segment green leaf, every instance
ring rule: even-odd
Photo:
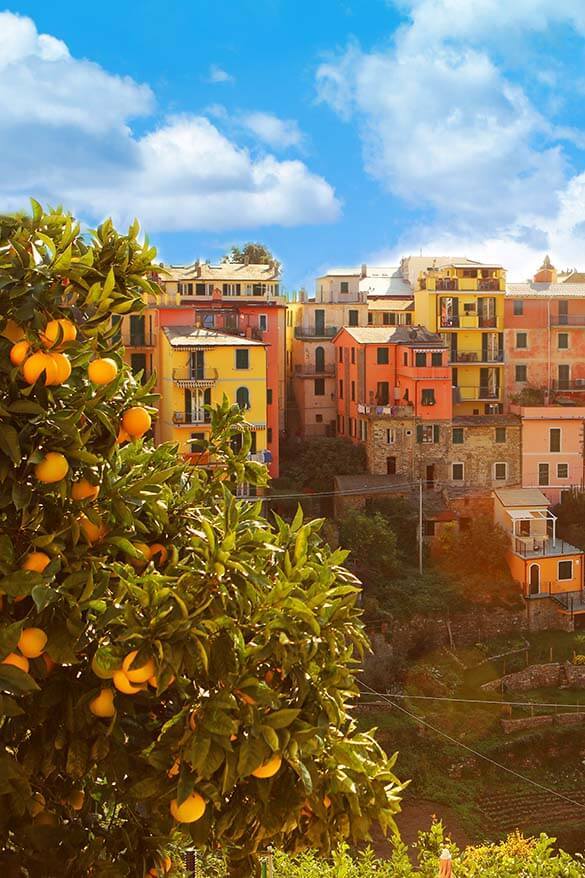
[[[246,739],[239,748],[237,769],[239,777],[245,777],[249,775],[269,758],[270,754],[265,744],[257,739]]]
[[[113,268],[111,267],[108,272],[106,279],[103,285],[103,296],[104,298],[110,295],[110,293],[114,290],[115,282],[115,276]]]
[[[272,713],[264,717],[264,724],[274,729],[287,728],[297,718],[300,712],[300,709],[285,708]]]
[[[7,695],[0,695],[0,716],[12,717],[24,714],[24,711],[13,698]]]
[[[15,465],[19,464],[22,456],[20,447],[18,434],[15,428],[8,424],[4,423],[0,423],[0,449],[6,456],[10,458]]]
[[[0,689],[6,692],[11,692],[15,694],[39,691],[40,688],[32,677],[27,673],[13,666],[0,663]]]
[[[159,796],[168,789],[168,782],[164,776],[157,774],[144,778],[136,783],[128,789],[128,794],[135,799],[141,801]]]
[[[24,623],[21,620],[8,625],[4,625],[0,626],[0,661],[9,654],[15,651],[21,634]]]
[[[279,739],[277,734],[271,726],[265,725],[261,725],[260,729],[262,736],[266,742],[273,752],[277,752],[280,748],[280,744]]]

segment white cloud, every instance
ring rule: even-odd
[[[512,257],[530,245],[519,241],[558,241],[563,253],[572,248],[563,244],[572,233],[560,228],[563,205],[569,194],[571,168],[562,143],[566,140],[583,149],[583,133],[567,126],[555,126],[531,101],[518,81],[512,81],[492,59],[528,40],[530,32],[544,32],[552,25],[565,24],[585,36],[585,4],[578,0],[514,0],[506,5],[499,0],[403,0],[401,4],[410,19],[396,32],[391,48],[367,51],[354,44],[321,64],[317,72],[318,95],[342,118],[353,123],[362,141],[365,168],[383,187],[433,219],[430,240],[440,240],[443,229],[469,243],[501,241]],[[585,221],[585,204],[582,199],[576,211]],[[519,54],[514,55],[516,66],[522,62]]]
[[[235,82],[235,77],[219,66],[213,63],[209,68],[207,79],[208,83],[216,84],[230,82]]]
[[[303,134],[295,120],[287,119],[282,119],[272,114],[258,111],[241,114],[240,119],[241,125],[250,131],[261,141],[276,149],[282,149],[301,146],[303,139]]]
[[[31,195],[44,202],[62,203],[93,222],[111,214],[119,224],[138,216],[149,230],[207,229],[216,230],[273,224],[289,225],[335,221],[341,208],[332,187],[300,161],[279,161],[271,155],[255,156],[228,138],[219,128],[204,116],[189,115],[164,118],[159,127],[137,137],[129,126],[132,119],[151,115],[156,103],[150,87],[111,74],[92,62],[73,58],[61,41],[37,32],[31,19],[0,12],[0,211],[22,209]]]

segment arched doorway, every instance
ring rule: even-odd
[[[317,372],[323,372],[325,367],[325,352],[323,347],[319,346],[315,350],[315,367]]]
[[[540,590],[540,568],[538,564],[531,564],[529,570],[529,594],[534,595],[539,594]]]

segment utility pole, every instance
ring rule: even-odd
[[[419,535],[419,574],[423,574],[423,481],[421,476],[419,479],[419,525],[418,529]]]

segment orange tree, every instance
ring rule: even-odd
[[[390,761],[369,734],[358,731],[347,704],[356,694],[354,667],[367,643],[356,607],[357,583],[343,567],[344,552],[332,552],[319,537],[319,522],[268,523],[258,503],[235,499],[237,483],[265,484],[264,468],[247,460],[251,437],[238,409],[225,402],[212,413],[212,436],[206,454],[216,462],[212,470],[184,463],[173,444],[155,445],[144,438],[155,410],[151,387],[138,385],[122,360],[115,319],[142,310],[145,295],[158,292],[152,277],[154,250],[139,240],[137,224],[120,236],[109,221],[87,236],[63,211],[45,212],[33,201],[32,217],[0,217],[0,804],[0,873],[4,876],[155,876],[178,868],[171,855],[186,844],[225,852],[233,875],[254,875],[256,851],[270,844],[294,851],[309,846],[326,851],[341,838],[362,839],[374,819],[391,828],[399,790]],[[233,450],[235,433],[244,434],[239,452]]]

